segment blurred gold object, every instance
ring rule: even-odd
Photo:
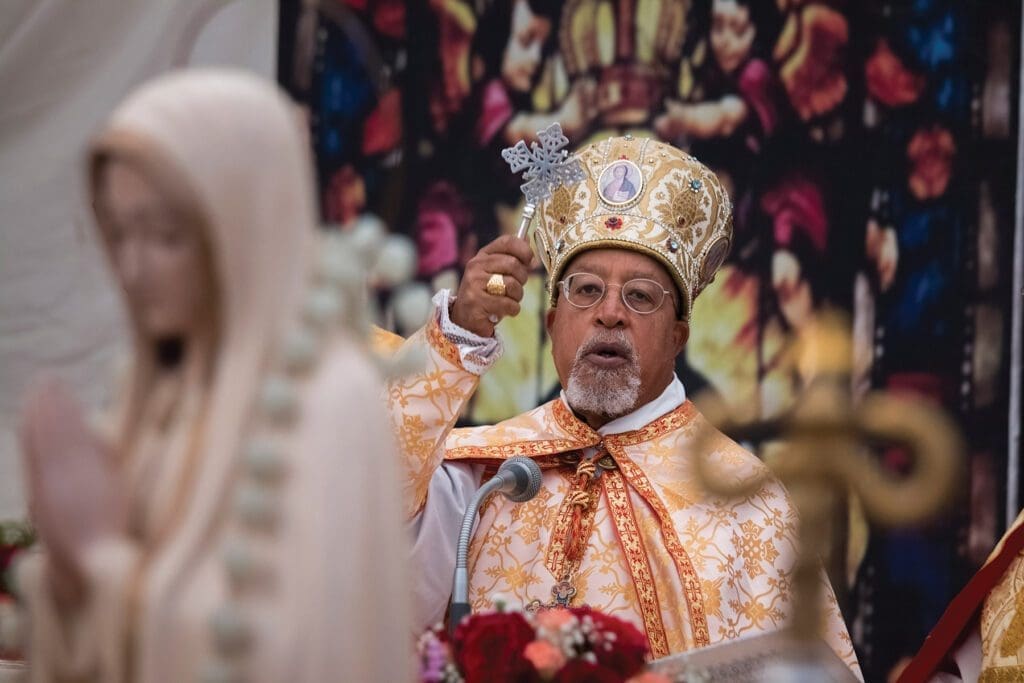
[[[940,410],[921,401],[879,392],[868,394],[856,407],[851,403],[849,379],[852,356],[849,327],[844,315],[825,311],[796,343],[797,364],[808,383],[790,412],[780,419],[742,424],[733,421],[723,402],[698,397],[697,402],[709,422],[737,441],[783,440],[768,463],[771,472],[786,486],[800,515],[800,551],[793,577],[795,612],[791,627],[797,637],[805,640],[818,639],[820,628],[821,583],[818,558],[827,552],[829,519],[836,499],[848,490],[857,495],[869,520],[888,526],[908,526],[937,512],[952,496],[963,448],[961,438],[949,418]],[[739,481],[704,458],[698,457],[695,464],[698,477],[710,492],[729,497],[743,497],[756,492],[769,472],[754,480]],[[881,443],[906,446],[913,462],[912,471],[899,478],[883,469],[866,447]]]

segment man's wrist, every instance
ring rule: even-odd
[[[443,336],[458,348],[463,367],[473,374],[482,375],[502,355],[503,347],[497,336],[483,337],[459,325],[452,320],[451,314],[456,298],[449,290],[443,289],[436,294],[433,300],[436,307],[436,322]]]

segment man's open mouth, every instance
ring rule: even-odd
[[[632,362],[632,352],[626,344],[611,342],[599,342],[589,346],[583,357],[588,362],[595,366],[602,368],[617,368]]]

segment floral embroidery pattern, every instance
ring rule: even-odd
[[[542,489],[533,499],[514,508],[510,518],[514,521],[520,522],[516,532],[525,543],[536,543],[540,537],[540,530],[542,525],[550,526],[550,518],[554,516],[556,508],[548,505],[553,495],[549,489]]]
[[[546,212],[550,219],[563,225],[567,225],[575,222],[577,215],[584,209],[583,204],[575,200],[574,193],[564,186],[560,186],[553,192],[552,196],[547,205]]]
[[[705,223],[708,219],[707,211],[701,204],[701,195],[691,190],[688,180],[677,178],[665,186],[668,201],[664,204],[660,204],[657,208],[660,220],[665,224],[673,227],[683,240],[689,243],[695,242],[696,236],[693,231],[697,225]]]
[[[733,533],[733,542],[744,561],[744,567],[749,577],[754,578],[764,574],[763,562],[772,565],[779,554],[771,541],[762,541],[760,537],[764,528],[749,520],[739,525],[743,536]]]

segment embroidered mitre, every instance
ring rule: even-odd
[[[682,295],[684,316],[688,319],[694,299],[709,284],[729,253],[732,239],[732,206],[726,191],[715,174],[695,158],[670,145],[651,139],[627,136],[607,139],[584,148],[578,155],[586,177],[573,187],[560,186],[538,208],[538,224],[534,234],[538,253],[549,274],[549,290],[553,301],[562,272],[572,258],[585,250],[606,247],[631,249],[651,256],[665,266]]]

